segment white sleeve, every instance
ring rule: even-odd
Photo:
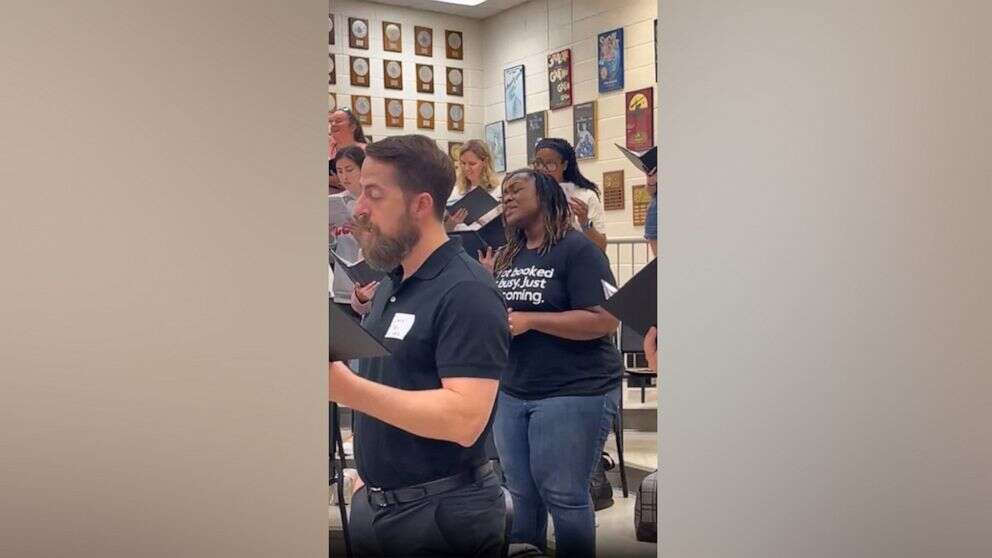
[[[588,203],[589,211],[589,218],[594,227],[601,233],[605,233],[606,228],[605,211],[602,202],[595,192],[591,192],[592,194],[589,199]]]

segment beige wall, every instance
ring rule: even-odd
[[[989,257],[992,197],[992,112],[989,108],[992,3],[901,0],[816,2],[665,0],[661,3],[662,92],[661,137],[663,266],[661,284],[662,378],[661,401],[661,549],[665,557],[992,557],[992,406],[992,261]]]
[[[327,556],[326,252],[325,149],[326,2],[271,3],[252,0],[234,3],[7,2],[0,23],[4,54],[0,69],[0,253],[4,254],[0,279],[0,557],[220,557]]]
[[[623,169],[625,173],[625,209],[607,212],[607,236],[643,236],[643,227],[632,226],[631,186],[645,183],[644,175],[625,159],[613,144],[625,145],[624,91],[599,95],[597,85],[596,38],[599,33],[620,27],[625,29],[625,92],[655,85],[653,22],[657,15],[657,4],[652,0],[633,0],[625,3],[612,0],[536,0],[507,10],[482,22],[485,43],[493,46],[485,51],[484,64],[486,123],[504,120],[503,68],[524,63],[526,73],[527,113],[549,109],[547,54],[565,48],[571,48],[573,57],[573,91],[575,104],[598,100],[598,159],[581,161],[580,166],[584,174],[602,187],[602,172]],[[527,166],[525,120],[506,124],[507,169]],[[548,112],[548,136],[573,140],[572,107]],[[659,101],[655,87],[655,105],[657,114]]]
[[[483,136],[484,107],[482,101],[483,42],[478,20],[395,6],[349,0],[330,0],[330,11],[336,15],[337,38],[335,46],[329,47],[336,58],[337,86],[329,86],[329,92],[336,92],[339,106],[351,106],[351,94],[372,96],[373,125],[364,127],[365,131],[376,139],[391,135],[416,133],[426,135],[438,141],[442,148],[447,151],[447,142],[462,142]],[[347,23],[348,17],[360,17],[370,20],[370,49],[349,49]],[[371,87],[353,87],[350,83],[349,59],[351,55],[371,58]],[[403,53],[383,51],[382,30],[383,20],[402,24]],[[383,78],[383,58],[403,61],[403,91],[385,89]],[[384,99],[388,97],[404,99],[405,129],[386,128]],[[430,58],[414,54],[414,26],[431,27],[434,31],[434,56]],[[455,60],[446,58],[444,30],[462,31],[464,44],[464,60]],[[416,64],[429,64],[434,66],[435,94],[418,93],[416,89]],[[417,127],[417,100],[435,101],[435,130],[422,130]],[[446,66],[464,68],[464,97],[446,95]],[[447,102],[465,104],[465,128],[463,132],[447,131]]]

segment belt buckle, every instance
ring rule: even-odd
[[[367,487],[368,498],[370,505],[380,508],[384,508],[388,507],[387,500],[383,491],[381,488]]]

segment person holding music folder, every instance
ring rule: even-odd
[[[509,173],[503,182],[503,203],[508,242],[495,259],[496,283],[508,303],[511,334],[510,364],[501,381],[494,427],[495,442],[514,505],[512,543],[528,543],[546,551],[548,513],[554,521],[557,555],[572,558],[595,556],[594,506],[590,493],[591,478],[618,410],[623,366],[619,352],[608,336],[618,328],[618,321],[601,307],[607,297],[602,282],[616,284],[606,256],[588,237],[573,228],[573,218],[566,195],[550,175],[527,170]]]
[[[361,191],[360,179],[362,165],[365,159],[364,149],[353,145],[339,150],[334,160],[338,175],[345,190],[341,193],[328,196],[328,217],[329,249],[351,262],[362,259],[358,240],[353,236],[351,223],[354,206]],[[332,284],[332,301],[354,317],[360,317],[351,307],[351,295],[356,286],[345,271],[335,268]],[[332,256],[330,260],[337,266]]]
[[[583,175],[579,168],[574,148],[567,140],[559,138],[544,138],[537,143],[535,151],[535,160],[531,162],[532,169],[553,177],[565,192],[574,217],[573,222],[575,228],[581,231],[601,249],[605,251],[607,243],[605,232],[605,211],[601,200],[598,186]]]
[[[456,203],[473,190],[481,187],[498,201],[500,192],[492,157],[487,144],[480,140],[473,139],[468,141],[461,147],[459,158],[456,186],[447,202],[448,207]],[[445,227],[448,232],[472,230],[464,222],[468,211],[460,210],[452,214],[445,212]],[[498,210],[494,210],[478,219],[479,229],[500,215]]]
[[[353,495],[350,532],[356,556],[501,556],[503,549],[506,511],[501,485],[484,450],[501,373],[506,369],[510,339],[507,311],[491,276],[446,233],[442,219],[455,176],[451,159],[430,139],[422,135],[392,136],[370,145],[362,170],[362,193],[355,204],[354,221],[365,260],[376,269],[389,270],[374,295],[363,326],[389,349],[390,356],[362,359],[357,372],[340,362],[329,363],[329,399],[354,409],[355,462],[364,485]]]

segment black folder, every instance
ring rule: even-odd
[[[634,330],[642,336],[646,335],[649,328],[657,324],[657,259],[654,259],[630,279],[627,283],[604,302],[603,307],[626,326]]]
[[[340,257],[334,250],[330,250],[332,256],[336,262],[335,270],[342,269],[354,284],[365,285],[374,281],[380,281],[387,273],[377,270],[371,267],[364,259],[357,262],[350,262]]]
[[[646,174],[649,174],[657,169],[657,145],[645,151],[638,153],[615,143],[614,145],[640,170]]]
[[[459,209],[467,209],[467,215],[464,221],[464,225],[469,225],[475,222],[480,218],[490,212],[499,205],[498,201],[483,188],[477,187],[472,190],[452,205],[447,206],[447,210],[449,214],[454,215]]]
[[[349,360],[359,358],[389,356],[389,352],[376,337],[366,330],[351,316],[333,302],[329,302],[329,362]]]
[[[463,231],[455,231],[448,233],[450,237],[459,239],[466,253],[473,258],[478,260],[480,251],[484,254],[487,248],[491,247],[495,250],[506,244],[506,239],[504,226],[501,219],[495,219],[479,230]]]

